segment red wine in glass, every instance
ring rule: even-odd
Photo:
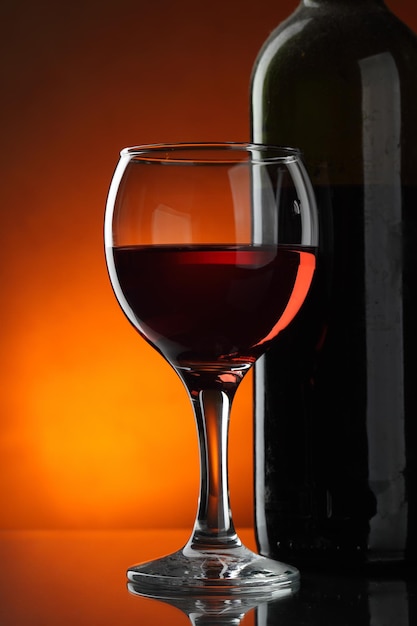
[[[265,347],[294,316],[303,302],[314,272],[315,262],[315,250],[307,247],[267,246],[139,246],[117,247],[112,249],[114,264],[109,267],[117,298],[128,317],[141,334],[163,353],[169,362],[181,366],[192,363],[246,364],[254,362]]]

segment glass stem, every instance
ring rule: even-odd
[[[215,377],[214,384],[201,389],[192,389],[187,385],[192,400],[198,433],[200,457],[200,489],[198,510],[193,533],[185,549],[198,550],[215,550],[238,547],[241,543],[235,531],[231,514],[228,483],[228,435],[231,406],[238,384],[243,376],[242,372],[227,374],[227,382],[223,382],[224,375]]]

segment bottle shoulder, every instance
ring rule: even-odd
[[[401,65],[417,66],[417,35],[384,6],[358,7],[349,3],[343,3],[335,6],[331,4],[313,8],[302,5],[286,20],[273,31],[261,49],[255,62],[253,74],[257,72],[266,73],[287,67],[293,72],[304,68],[308,72],[316,70],[322,72],[326,67],[328,72],[335,68],[346,66],[365,58],[388,52]]]
[[[317,180],[322,163],[327,163],[333,180],[344,180],[343,163],[348,159],[356,169],[355,180],[361,180],[364,134],[365,130],[387,140],[392,148],[401,143],[401,160],[404,180],[415,180],[417,159],[417,39],[410,29],[387,10],[355,11],[338,12],[332,19],[327,11],[313,12],[303,7],[272,33],[254,67],[250,92],[251,134],[254,140],[301,147],[307,162],[314,165]],[[341,144],[344,154],[341,159]]]

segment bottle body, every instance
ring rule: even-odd
[[[320,0],[302,5],[268,40],[255,63],[252,85],[252,140],[294,146],[302,149],[317,196],[320,224],[320,251],[315,281],[302,311],[269,352],[255,368],[255,465],[256,531],[261,553],[303,564],[309,562],[396,561],[416,558],[417,348],[417,244],[417,87],[414,75],[417,69],[417,44],[414,35],[391,14],[379,0],[367,0],[352,2]]]

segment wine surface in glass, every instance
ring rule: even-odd
[[[191,367],[196,364],[252,364],[265,350],[266,346],[291,320],[300,308],[310,284],[315,266],[315,248],[281,245],[216,246],[206,245],[179,246],[161,245],[157,246],[134,246],[114,247],[108,257],[114,261],[109,270],[117,298],[129,320],[149,342],[154,345],[175,366]]]

